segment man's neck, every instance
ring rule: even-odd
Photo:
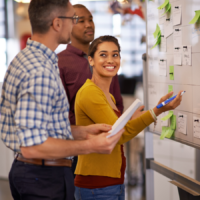
[[[76,48],[81,50],[82,51],[87,55],[88,55],[89,47],[89,43],[83,44],[84,43],[80,43],[77,41],[73,41],[72,40],[71,45]]]
[[[38,42],[44,45],[53,51],[55,51],[59,44],[56,42],[57,41],[52,39],[53,38],[55,37],[48,37],[50,36],[47,34],[34,34],[31,36],[31,40]],[[52,38],[50,39],[48,38]]]

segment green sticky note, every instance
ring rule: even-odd
[[[160,119],[163,121],[165,121],[172,117],[173,113],[173,111],[169,111],[169,114],[162,118]]]
[[[170,76],[170,80],[174,80],[174,66],[170,66],[169,72]]]
[[[169,2],[169,0],[165,0],[165,1],[162,5],[158,7],[158,9],[162,9],[166,7]]]
[[[195,11],[195,17],[191,20],[189,24],[194,24],[199,20],[200,16],[200,10],[196,10],[198,11]]]
[[[167,13],[168,12],[170,12],[171,8],[171,4],[169,2],[166,7],[165,13],[163,15]]]
[[[160,28],[158,24],[157,24],[155,32],[153,34],[155,39],[156,38],[157,38],[158,35],[160,31]]]
[[[174,130],[172,130],[169,126],[168,128],[170,129],[168,129],[165,137],[167,138],[171,138],[173,135],[174,134]]]
[[[166,137],[167,133],[167,131],[169,127],[162,127],[162,130],[160,138],[162,140]]]
[[[156,44],[150,49],[152,49],[159,45],[161,42],[161,38],[160,36],[157,40]]]
[[[176,115],[172,115],[172,117],[170,119],[170,127],[174,132],[176,129]]]
[[[168,93],[172,92],[173,91],[173,87],[174,86],[170,85],[168,87]],[[172,96],[173,96],[173,95],[172,94]]]

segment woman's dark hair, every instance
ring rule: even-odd
[[[69,0],[31,0],[28,11],[33,34],[34,33],[46,33],[49,29],[52,22],[54,18],[60,16],[58,15],[63,15],[67,12],[67,8]]]
[[[103,43],[104,42],[111,42],[115,43],[118,48],[120,54],[121,49],[119,43],[118,44],[118,39],[112,36],[106,35],[105,36],[101,36],[101,37],[95,39],[90,45],[88,55],[89,56],[93,58],[94,58],[94,55],[97,50],[99,44]]]

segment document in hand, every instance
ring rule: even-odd
[[[136,99],[131,105],[121,116],[115,123],[112,127],[112,130],[108,132],[111,133],[111,134],[106,137],[108,138],[118,133],[126,124],[130,119],[133,114],[142,104],[142,102],[138,99]]]

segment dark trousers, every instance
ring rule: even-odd
[[[60,167],[40,166],[27,164],[16,160],[13,163],[9,176],[9,179],[11,191],[14,200],[74,200],[74,181],[73,174],[71,168],[67,167]]]

